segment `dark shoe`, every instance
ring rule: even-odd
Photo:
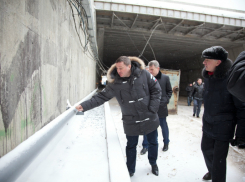
[[[147,148],[143,148],[140,153],[142,155],[143,155],[149,150]]]
[[[195,114],[192,115],[195,116]]]
[[[152,165],[152,173],[157,176],[159,175],[159,173],[158,166],[156,165]]]
[[[212,178],[211,179],[211,174],[209,172],[207,173],[203,176],[203,180],[211,180]]]
[[[199,118],[199,116],[196,117]]]
[[[164,146],[162,150],[163,151],[167,151],[168,149],[168,144],[164,144]]]
[[[129,173],[129,174],[131,178],[134,174],[135,173]]]

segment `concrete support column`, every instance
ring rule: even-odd
[[[97,39],[98,47],[99,57],[102,62],[103,58],[104,46],[104,33],[105,31],[103,27],[99,28],[98,29],[97,35]]]

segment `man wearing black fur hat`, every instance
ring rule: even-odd
[[[201,147],[204,157],[206,165],[208,169],[208,173],[203,177],[204,180],[208,180],[212,179],[212,182],[226,182],[226,160],[228,152],[229,146],[229,140],[233,138],[236,124],[239,125],[245,124],[245,104],[230,94],[227,89],[227,85],[228,71],[232,65],[232,61],[228,57],[228,53],[223,47],[219,46],[214,46],[204,50],[202,53],[202,57],[206,60],[203,61],[204,66],[203,73],[205,87],[204,92],[204,103],[203,126],[203,134],[202,138]],[[236,137],[245,138],[245,133],[237,129],[236,132]]]
[[[124,130],[127,140],[126,152],[127,160],[127,168],[131,177],[134,176],[136,163],[136,147],[138,143],[138,139],[139,135],[146,135],[149,144],[148,149],[148,156],[149,162],[152,167],[152,173],[158,176],[158,167],[156,162],[158,154],[158,136],[157,129],[159,125],[159,119],[157,113],[159,106],[162,93],[161,88],[156,78],[152,76],[149,72],[145,70],[145,65],[143,61],[136,57],[132,57],[120,56],[107,72],[107,79],[109,83],[106,88],[89,100],[82,103],[76,107],[77,110],[82,111],[86,111],[98,106],[111,99],[115,96],[121,108]]]

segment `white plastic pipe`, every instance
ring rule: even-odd
[[[78,104],[90,98],[97,90],[98,89],[96,89],[83,99],[79,102],[77,103],[68,110],[67,110],[52,121],[44,127],[38,131],[26,140],[20,144],[14,149],[5,155],[0,159],[0,182],[10,182],[15,181],[18,177],[23,171],[30,163],[35,157],[62,127],[67,123],[69,119],[77,113],[77,111],[75,108]]]

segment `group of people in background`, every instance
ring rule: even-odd
[[[232,62],[228,57],[228,53],[222,46],[214,46],[204,50],[202,53],[204,67],[202,73],[204,80],[204,85],[201,78],[197,79],[197,83],[188,86],[193,88],[188,90],[189,94],[188,103],[189,106],[193,97],[194,105],[193,116],[199,117],[202,102],[204,102],[203,126],[202,128],[203,132],[201,144],[201,148],[207,168],[207,173],[203,176],[203,180],[208,180],[212,179],[212,182],[226,182],[226,159],[228,154],[229,144],[236,145],[241,145],[245,143],[245,51],[240,54],[232,67]],[[159,176],[159,170],[157,165],[158,149],[158,136],[157,129],[160,124],[162,130],[164,147],[163,151],[168,150],[169,141],[168,137],[169,133],[166,120],[168,114],[167,105],[172,94],[172,89],[170,84],[169,77],[161,73],[159,64],[156,60],[149,62],[149,73],[145,68],[145,62],[139,58],[135,57],[120,56],[108,71],[107,76],[109,84],[99,93],[76,107],[77,111],[86,111],[98,106],[115,97],[121,108],[123,125],[127,140],[126,151],[126,155],[127,159],[126,164],[130,176],[134,176],[135,170],[137,153],[136,148],[138,141],[139,135],[144,135],[144,143],[147,144],[147,150],[140,152],[144,153],[148,150],[148,158],[153,174]]]
[[[191,102],[193,101],[193,116],[196,116],[198,119],[200,114],[202,104],[203,102],[204,85],[201,78],[198,78],[196,82],[190,83],[186,88],[187,93],[188,97],[187,98],[187,102],[188,106],[191,106]]]

